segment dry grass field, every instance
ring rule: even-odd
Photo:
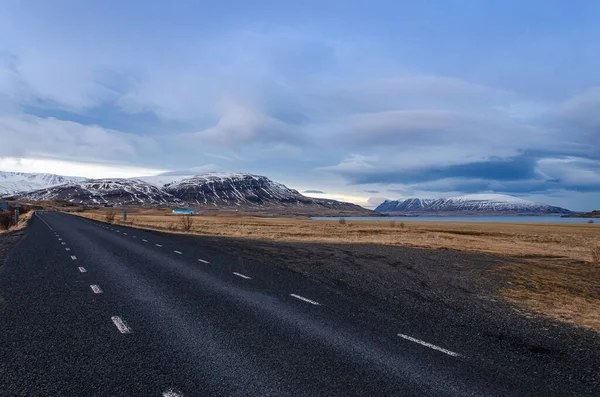
[[[469,223],[394,221],[318,221],[299,219],[221,216],[195,216],[190,233],[211,236],[222,236],[290,242],[343,243],[392,245],[486,253],[504,257],[507,265],[498,270],[490,270],[490,277],[501,277],[508,281],[509,287],[499,291],[506,299],[527,310],[600,331],[600,264],[594,256],[594,249],[600,246],[600,224]],[[169,214],[167,210],[128,210],[128,226],[184,233],[179,216]],[[97,220],[106,221],[106,209],[79,214]]]

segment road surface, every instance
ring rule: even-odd
[[[56,212],[39,212],[34,216],[23,240],[12,250],[0,272],[0,396],[485,396],[597,395],[597,367],[583,351],[558,357],[531,349],[522,349],[482,334],[453,320],[417,310],[362,302],[360,298],[316,283],[303,276],[196,246],[173,235],[110,225]]]

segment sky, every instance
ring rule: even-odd
[[[416,197],[442,197],[474,193],[502,193],[577,210],[600,209],[600,26],[600,1],[478,1],[474,0],[406,1],[176,1],[36,1],[0,0],[0,170],[55,173],[90,177],[131,177],[171,171],[210,172],[248,172],[263,175],[315,197],[328,197],[373,207],[385,199]]]

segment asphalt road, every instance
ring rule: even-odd
[[[100,223],[65,214],[45,212],[35,215],[23,238],[0,267],[0,396],[439,396],[520,396],[599,395],[597,355],[585,351],[585,345],[565,349],[556,355],[491,338],[452,319],[410,308],[362,302],[360,298],[322,285],[297,274],[203,248],[175,236]]]

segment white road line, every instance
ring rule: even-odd
[[[184,397],[183,394],[182,394],[178,392],[173,389],[169,389],[162,393],[162,396],[165,397]]]
[[[66,245],[66,242],[61,242],[61,245]]]
[[[398,334],[398,336],[409,341],[413,342],[432,349],[439,351],[451,356],[455,357],[459,357],[461,355],[459,354],[440,347],[421,340],[402,334]]]
[[[182,254],[182,252],[175,250],[173,252],[180,255]]]
[[[251,277],[241,274],[242,273],[233,272],[233,274],[239,277],[246,279],[251,279]]]
[[[103,293],[103,290],[97,285],[90,285],[91,288],[95,294],[99,294]]]
[[[78,270],[82,273],[84,273],[88,271],[83,267],[78,267]]]
[[[134,238],[138,238],[136,236],[132,236]]]
[[[112,316],[111,319],[115,325],[122,334],[128,334],[132,332],[131,328],[127,326],[127,325],[121,317],[117,316]]]
[[[51,231],[53,231],[52,227],[50,227],[48,223],[42,218],[38,215],[40,214],[36,214],[39,219],[42,220]]]
[[[162,247],[162,245],[158,244],[154,244],[158,247]]]
[[[62,241],[62,238],[58,238],[58,241]]]
[[[70,248],[65,248],[66,251],[70,251]]]
[[[73,260],[77,260],[77,257],[75,256],[71,256],[72,261]]]
[[[316,305],[320,305],[320,303],[311,300],[295,294],[291,294],[289,295],[295,298],[311,304]]]
[[[123,235],[128,235],[128,234],[124,232]]]
[[[143,239],[141,240],[144,242],[149,242],[147,240]]]
[[[209,261],[208,261],[201,259],[197,259],[198,261],[204,263],[209,264]]]

